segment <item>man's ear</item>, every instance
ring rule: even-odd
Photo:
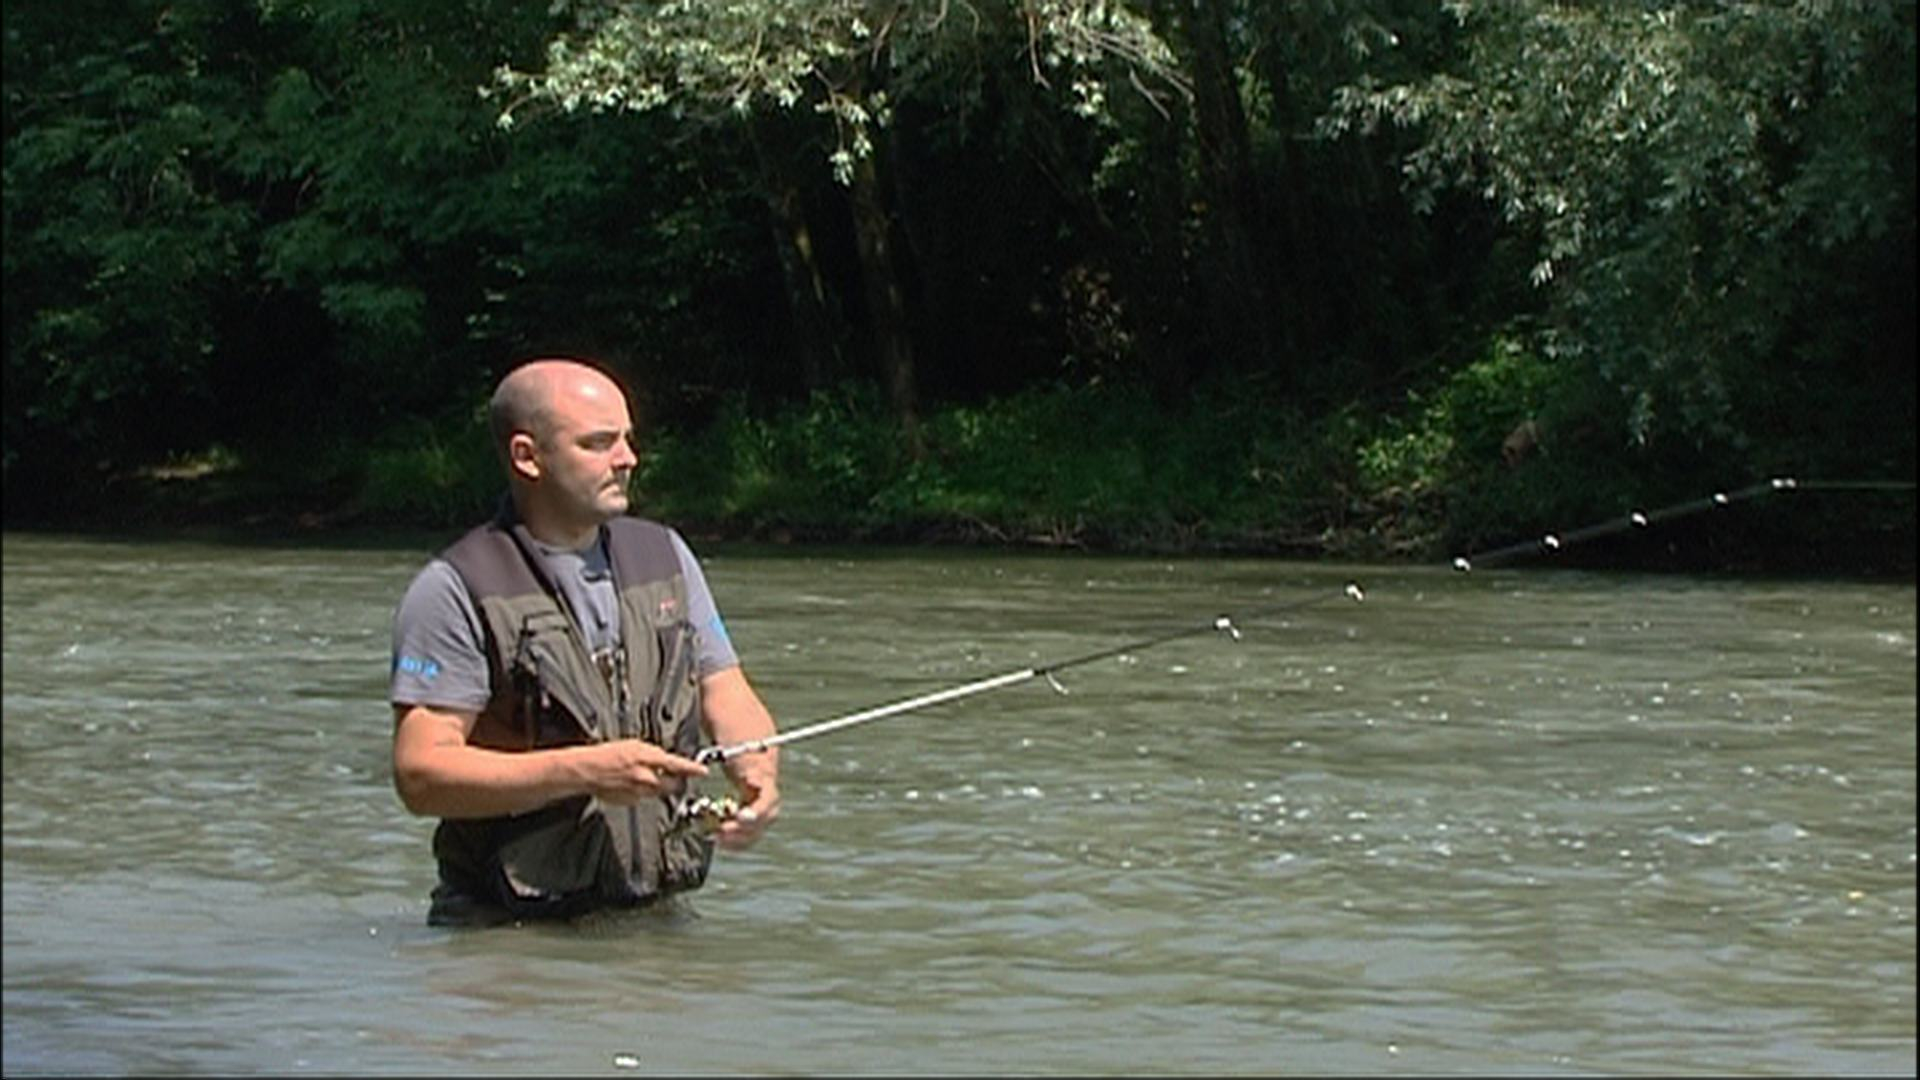
[[[508,460],[510,469],[524,480],[537,481],[541,475],[541,465],[536,441],[530,433],[516,432],[510,438],[508,446]]]

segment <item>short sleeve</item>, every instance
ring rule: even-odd
[[[433,559],[414,577],[394,616],[390,702],[396,705],[419,705],[465,712],[482,710],[491,696],[491,679],[478,612],[457,572],[445,560]]]
[[[671,541],[678,557],[687,588],[689,619],[695,631],[698,674],[703,678],[722,670],[739,665],[739,660],[698,561],[677,531],[669,530]]]

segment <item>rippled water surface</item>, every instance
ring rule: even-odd
[[[4,540],[4,1052],[6,1072],[1038,1072],[1913,1073],[1915,1069],[1915,592],[1913,586],[1590,574],[1542,569],[1487,572],[967,553],[705,550],[709,575],[749,672],[785,726],[1091,651],[1230,612],[1316,600],[1274,618],[1075,668],[1058,694],[1041,680],[789,747],[783,819],[757,850],[721,859],[707,888],[678,912],[463,934],[424,926],[431,823],[406,816],[390,789],[385,684],[390,609],[432,540],[353,549],[8,536]],[[1368,586],[1363,605],[1339,597],[1350,576]]]

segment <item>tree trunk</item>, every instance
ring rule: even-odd
[[[904,296],[889,238],[890,225],[872,156],[856,161],[850,197],[863,287],[867,303],[869,324],[890,405],[916,460],[923,455],[924,446],[919,425],[914,351],[909,331]]]
[[[1285,43],[1304,34],[1293,22],[1289,7],[1274,11],[1261,29],[1260,70],[1272,102],[1271,121],[1277,143],[1275,160],[1266,163],[1263,207],[1268,216],[1271,257],[1267,282],[1271,304],[1276,313],[1279,344],[1291,367],[1303,358],[1302,342],[1325,342],[1326,306],[1316,294],[1326,288],[1327,276],[1306,265],[1311,253],[1321,250],[1310,240],[1310,218],[1303,201],[1315,180],[1305,156],[1295,147],[1295,133],[1312,120],[1303,116],[1291,86],[1290,56]]]
[[[1010,87],[1007,92],[1013,107],[1030,110],[1028,151],[1035,166],[1060,196],[1073,232],[1086,247],[1094,268],[1111,275],[1118,308],[1131,346],[1128,360],[1164,401],[1178,401],[1189,383],[1186,343],[1193,323],[1185,305],[1185,269],[1180,252],[1180,223],[1184,201],[1179,175],[1180,117],[1164,122],[1148,121],[1143,137],[1149,148],[1142,158],[1154,164],[1143,172],[1138,225],[1123,229],[1107,211],[1075,163],[1059,129],[1057,99],[1031,92],[1019,93]]]
[[[1267,234],[1258,189],[1252,178],[1251,144],[1225,28],[1222,5],[1204,0],[1190,0],[1182,14],[1193,67],[1195,132],[1205,204],[1205,229],[1211,253],[1204,277],[1213,340],[1240,343],[1238,360],[1265,366],[1272,365],[1275,317],[1271,309],[1267,272],[1255,246]]]
[[[841,371],[840,325],[814,251],[811,231],[805,216],[801,190],[786,162],[767,146],[757,121],[750,135],[769,212],[768,223],[781,270],[804,387],[808,391],[824,386]]]

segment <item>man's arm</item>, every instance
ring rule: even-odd
[[[701,681],[701,702],[704,724],[716,744],[727,745],[769,737],[776,733],[773,718],[737,664],[708,674]],[[730,778],[747,803],[740,813],[720,826],[715,838],[722,846],[735,850],[750,846],[779,814],[780,800],[777,783],[779,753],[778,748],[737,756],[724,764]]]
[[[507,753],[468,744],[478,713],[440,710],[420,705],[394,704],[395,727],[392,756],[395,787],[403,804],[414,814],[447,818],[479,818],[524,812],[573,795],[592,794],[612,804],[627,805],[677,788],[682,777],[706,775],[706,767],[640,740],[628,739],[584,746]]]

